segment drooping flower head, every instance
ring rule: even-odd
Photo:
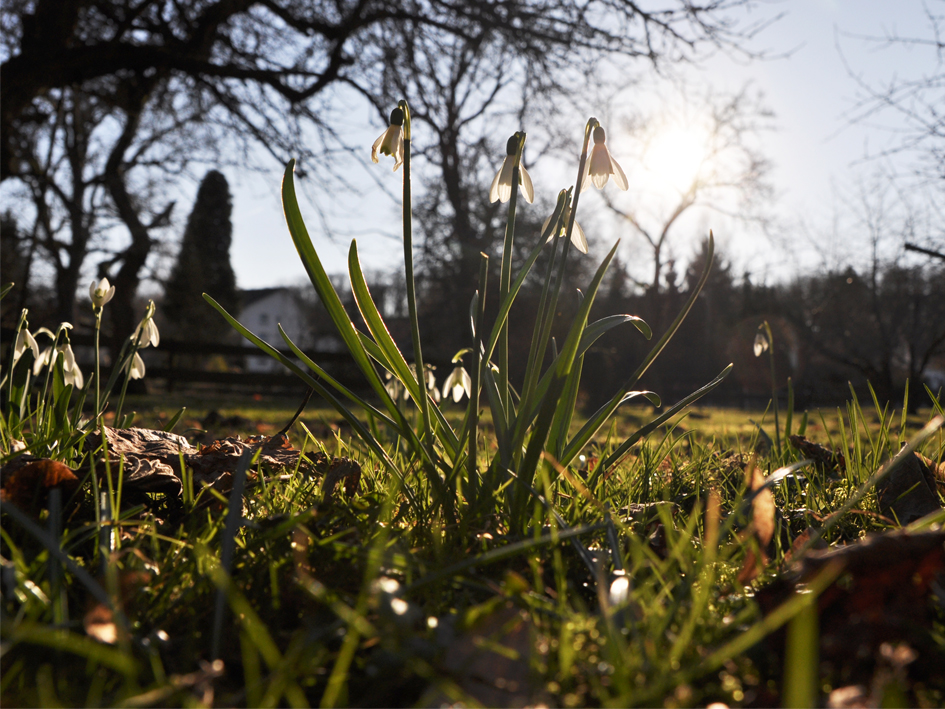
[[[158,346],[160,339],[158,328],[153,318],[156,308],[153,300],[151,300],[145,315],[141,322],[138,325],[132,336],[133,341],[137,341],[139,347],[144,348],[150,346]]]
[[[145,364],[139,353],[135,352],[132,358],[126,366],[130,366],[130,379],[142,379],[145,375],[146,369]]]
[[[497,201],[504,203],[509,201],[512,191],[513,170],[522,139],[521,134],[517,133],[507,141],[507,154],[491,185],[489,196],[491,204]],[[519,165],[519,182],[522,186],[522,192],[525,199],[528,203],[533,203],[534,197],[534,190],[531,178],[523,165]]]
[[[461,364],[457,364],[444,383],[442,391],[442,395],[444,399],[451,397],[455,403],[459,402],[464,394],[471,397],[472,387],[472,382],[470,376]]]
[[[763,331],[756,332],[756,336],[753,345],[753,352],[756,357],[760,357],[763,353],[769,349],[769,342]]]
[[[28,329],[28,324],[24,319],[21,328],[17,334],[14,346],[13,359],[14,365],[25,352],[29,348],[32,352],[35,360],[39,360],[41,355],[38,343]]]
[[[626,175],[620,166],[610,154],[605,142],[606,137],[604,129],[599,125],[593,129],[593,137],[594,145],[590,156],[586,162],[584,176],[582,180],[581,191],[586,191],[592,182],[597,189],[602,189],[612,174],[617,186],[622,190],[628,190],[629,185]]]
[[[97,284],[93,281],[90,286],[89,291],[93,306],[93,309],[97,310],[101,309],[104,305],[112,299],[115,293],[115,286],[111,285],[106,277],[100,280]]]
[[[399,106],[391,111],[389,126],[378,138],[372,146],[372,162],[379,163],[378,152],[393,157],[395,161],[393,170],[395,171],[404,163],[404,133],[403,129],[404,111]]]
[[[579,223],[575,220],[573,227],[571,238],[571,242],[582,254],[588,254],[588,243],[585,235]],[[545,243],[550,243],[555,236],[563,237],[566,236],[568,223],[570,219],[572,208],[570,204],[565,207],[559,227],[556,231],[549,235]],[[542,226],[541,231],[543,234],[547,230],[554,214],[551,214],[545,221]]]

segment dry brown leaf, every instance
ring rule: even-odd
[[[881,514],[896,520],[901,525],[906,525],[928,514],[942,509],[936,491],[936,482],[932,469],[918,456],[912,453],[900,465],[876,484],[876,492]]]
[[[765,477],[753,459],[745,469],[746,482],[755,495],[751,502],[752,516],[748,537],[754,536],[754,541],[746,554],[744,564],[737,578],[739,582],[746,585],[756,578],[767,565],[769,561],[766,552],[766,548],[774,536],[776,507],[773,492],[768,488],[761,489],[765,486]]]
[[[83,624],[87,634],[103,643],[116,644],[119,638],[119,629],[116,623],[111,609],[100,603],[93,603],[83,618]],[[119,601],[121,608],[142,588],[151,581],[152,575],[147,572],[130,571],[121,573],[119,577]]]
[[[345,457],[335,457],[329,466],[322,483],[322,489],[324,497],[330,497],[338,483],[343,480],[345,493],[348,497],[355,494],[359,488],[362,472],[361,467],[357,462]]]
[[[443,668],[465,694],[483,706],[523,707],[537,704],[541,690],[531,681],[529,659],[532,649],[529,625],[525,614],[511,603],[507,603],[481,619],[470,629],[451,643],[442,661]],[[421,706],[440,706],[445,702],[453,704],[446,696],[434,690],[421,700]]]
[[[930,600],[936,588],[945,584],[945,530],[909,534],[899,531],[873,535],[842,547],[809,552],[792,571],[757,593],[756,598],[764,611],[769,614],[798,588],[802,588],[830,564],[841,563],[843,572],[818,598],[822,659],[842,668],[850,682],[868,681],[883,643],[906,642],[919,653],[917,663],[927,662],[934,666],[938,655],[928,636],[934,614]],[[923,667],[920,672],[931,671],[931,667]]]
[[[800,435],[791,435],[789,439],[791,444],[806,458],[812,459],[821,472],[835,475],[842,474],[846,467],[845,459],[842,453],[813,442]]]
[[[69,467],[59,462],[47,459],[38,459],[20,466],[6,475],[0,494],[0,501],[14,504],[21,509],[35,515],[45,507],[49,490],[58,486],[69,496],[78,486],[79,480]]]

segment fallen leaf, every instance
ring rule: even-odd
[[[101,603],[96,602],[91,605],[83,618],[83,625],[87,634],[103,643],[116,644],[119,638],[119,630],[114,618],[112,610],[108,607]],[[129,571],[120,574],[118,580],[118,601],[121,608],[136,594],[151,581],[152,576],[149,572]]]
[[[116,644],[118,640],[118,630],[113,617],[112,611],[102,604],[97,604],[86,613],[83,619],[83,623],[86,633],[91,637],[101,642],[108,644]]]
[[[496,608],[486,601],[490,609],[475,621],[469,629],[450,643],[442,660],[443,670],[465,694],[483,706],[521,707],[539,704],[541,690],[531,682],[529,658],[533,652],[527,615],[510,602]],[[441,706],[445,703],[452,705],[456,700],[447,698],[441,691],[433,689],[419,701],[421,706]]]
[[[846,468],[845,458],[842,453],[813,442],[800,435],[791,435],[789,439],[791,444],[806,458],[812,459],[819,471],[836,476],[841,475]]]
[[[878,663],[883,661],[881,651],[884,643],[906,643],[917,652],[917,674],[940,671],[941,654],[927,634],[934,616],[932,596],[945,582],[945,530],[909,534],[901,531],[873,535],[842,547],[810,552],[787,573],[755,595],[764,613],[769,613],[799,588],[804,588],[827,564],[840,563],[844,569],[840,575],[818,598],[819,620],[821,639],[820,656],[851,684],[869,684]],[[776,637],[772,642],[776,648],[784,640]]]
[[[49,489],[60,487],[66,495],[70,495],[77,488],[79,480],[69,467],[59,462],[47,459],[38,459],[23,464],[7,474],[0,492],[0,502],[11,503],[35,516],[46,506]]]
[[[322,489],[324,497],[330,497],[339,481],[344,481],[344,488],[346,496],[352,496],[358,491],[362,473],[360,464],[346,457],[334,457],[323,478]]]
[[[746,481],[754,495],[751,502],[751,521],[747,537],[755,537],[746,554],[745,561],[736,579],[745,586],[756,578],[768,564],[766,549],[774,535],[776,506],[773,494],[770,489],[765,487],[765,476],[752,460],[745,470]]]
[[[927,464],[914,453],[909,456],[896,468],[876,484],[876,492],[881,514],[897,521],[899,525],[906,525],[930,513],[942,509],[936,490],[935,477]]]

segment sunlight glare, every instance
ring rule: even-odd
[[[695,128],[671,127],[658,134],[648,145],[644,159],[647,168],[673,188],[681,192],[687,191],[696,178],[705,159],[707,150],[705,138]]]

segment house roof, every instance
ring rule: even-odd
[[[274,294],[291,289],[284,287],[269,287],[271,288],[249,289],[244,289],[240,290],[241,303],[244,308],[254,303],[264,299]]]

